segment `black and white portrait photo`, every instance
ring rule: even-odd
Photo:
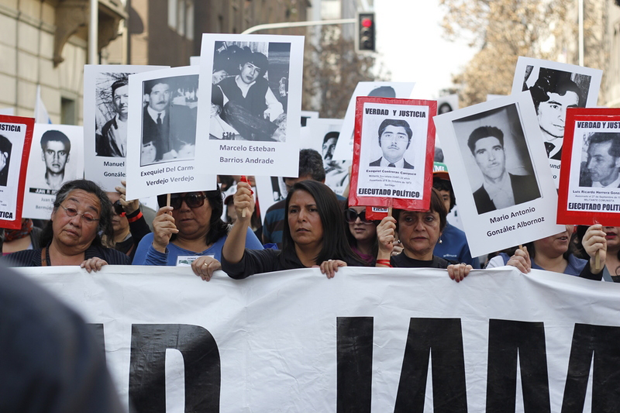
[[[404,156],[407,150],[410,147],[413,134],[412,130],[408,122],[402,119],[385,119],[380,124],[378,130],[378,142],[382,155],[381,157],[369,163],[369,167],[386,167],[402,169],[414,169],[414,166],[407,162]]]
[[[144,81],[142,85],[143,98],[142,121],[142,145],[141,149],[140,166],[146,166],[154,163],[193,159],[195,151],[197,103],[198,75],[181,76],[161,78]]]
[[[48,188],[54,190],[59,190],[65,180],[65,169],[70,159],[71,147],[71,142],[65,133],[58,130],[48,130],[42,134],[40,141],[42,154],[41,159],[45,165],[45,174],[44,178]]]
[[[584,135],[584,143],[588,150],[582,153],[582,158],[580,166],[580,172],[579,187],[585,187],[612,189],[620,188],[620,133],[616,132],[606,132],[599,131],[590,133]]]
[[[321,150],[325,172],[325,184],[333,190],[337,195],[342,195],[349,181],[349,168],[352,162],[348,160],[338,160],[334,158],[334,153],[339,137],[339,132],[332,130],[324,134],[322,141],[322,150]]]
[[[10,161],[12,148],[12,142],[6,137],[0,134],[0,186],[5,187],[7,186],[8,174],[10,165]]]
[[[109,73],[103,72],[98,74],[96,88],[96,93],[97,113],[95,118],[96,130],[96,134],[95,151],[97,156],[106,157],[125,157],[127,153],[127,129],[129,90],[127,73]]]
[[[286,142],[286,133],[288,106],[288,86],[291,43],[216,41],[213,64],[210,139],[280,142]]]
[[[470,156],[464,156],[466,160],[471,166],[469,177],[478,214],[483,214],[489,212],[506,208],[539,198],[541,194],[534,173],[531,160],[516,105],[510,105],[455,121],[454,126],[457,134],[461,139],[461,146]]]

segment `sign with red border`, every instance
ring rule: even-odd
[[[620,143],[620,109],[592,108],[572,108],[567,110],[566,128],[560,173],[560,181],[557,219],[559,224],[573,224],[590,225],[597,223],[607,226],[620,226],[620,155]]]
[[[21,228],[21,224],[25,183],[28,160],[34,127],[34,118],[0,115],[0,228],[17,229]]]
[[[435,127],[432,119],[437,112],[437,101],[365,97],[358,97],[356,102],[353,161],[349,206],[391,207],[408,210],[428,210],[430,206],[430,192],[432,185],[432,177],[435,136]]]

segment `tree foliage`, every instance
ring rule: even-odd
[[[317,35],[309,36],[306,44],[304,65],[303,99],[302,106],[305,110],[318,111],[321,118],[343,118],[351,96],[358,82],[365,81],[386,80],[389,75],[382,72],[381,68],[377,68],[375,55],[355,53],[354,40],[342,37],[340,28],[335,26],[323,26],[315,28]]]

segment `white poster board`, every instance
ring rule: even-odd
[[[537,118],[542,134],[541,136],[545,145],[556,188],[559,186],[560,164],[565,130],[566,112],[567,108],[584,107],[596,107],[603,71],[597,69],[525,57],[519,57],[516,68],[512,88],[512,94],[529,90],[536,110]]]
[[[397,98],[410,98],[416,82],[359,82],[356,87],[350,100],[344,119],[341,131],[341,135],[344,139],[339,139],[334,155],[338,159],[353,159],[354,136],[353,135],[355,123],[355,113],[356,97],[361,96]]]
[[[338,195],[342,196],[349,183],[349,169],[351,165],[351,159],[338,159],[334,157],[336,147],[338,142],[343,121],[340,119],[334,119],[319,118],[308,120],[307,126],[310,138],[302,147],[313,149],[320,153],[323,158],[323,163],[326,175],[325,184],[333,190]]]
[[[127,136],[128,124],[127,120],[129,95],[128,78],[130,74],[162,69],[168,66],[84,65],[84,106],[83,110],[84,124],[84,142],[85,178],[96,182],[106,191],[114,192],[116,186],[120,186],[120,181],[125,179],[128,135]]]
[[[459,205],[459,210],[472,256],[478,256],[553,235],[563,231],[564,227],[556,226],[557,206],[557,194],[536,120],[536,114],[528,91],[504,97],[438,116],[434,119],[438,134],[441,138],[453,188]]]
[[[188,66],[141,73],[129,76],[129,133],[131,137],[128,148],[127,167],[127,199],[133,199],[171,193],[211,190],[216,188],[216,177],[211,169],[211,176],[199,171],[198,164],[205,162],[196,153],[196,140],[205,139],[196,135],[196,118],[198,98],[198,78],[199,66]]]
[[[292,36],[203,34],[201,51],[200,78],[200,98],[198,108],[198,135],[208,137],[197,141],[197,152],[202,159],[201,166],[203,172],[214,171],[218,174],[269,176],[276,175],[297,176],[301,110],[302,75],[303,65],[303,37]]]
[[[77,179],[82,179],[84,175],[84,157],[83,136],[84,130],[83,126],[44,124],[35,124],[26,180],[26,187],[24,199],[24,217],[29,218],[46,220],[50,218],[57,192],[65,182]]]

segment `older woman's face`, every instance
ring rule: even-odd
[[[292,239],[297,245],[311,247],[321,245],[323,240],[323,228],[317,205],[315,200],[310,193],[303,190],[297,190],[292,195],[289,204],[287,214],[288,223]]]
[[[80,189],[77,189],[70,192],[67,197],[51,215],[54,240],[64,246],[79,249],[87,249],[95,238],[97,233],[101,209],[100,200],[96,195]],[[94,221],[88,222],[88,218],[94,218]],[[71,217],[70,214],[77,212],[77,215]]]
[[[184,200],[179,208],[173,210],[172,214],[175,220],[175,224],[181,236],[186,237],[198,237],[206,235],[210,228],[210,221],[212,214],[212,209],[208,200],[205,197],[204,202],[201,206],[193,207],[188,206],[187,202]],[[182,197],[192,194],[200,195],[205,193],[198,192],[189,194],[183,193],[179,195]]]
[[[412,258],[423,260],[430,260],[435,246],[440,236],[440,217],[439,213],[432,211],[421,212],[405,211],[401,211],[398,222],[400,239],[403,245],[405,252]]]

